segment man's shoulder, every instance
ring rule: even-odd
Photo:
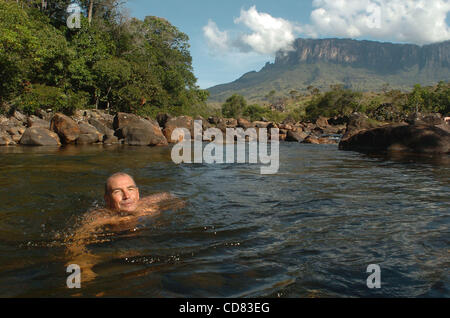
[[[113,212],[110,210],[106,208],[101,208],[97,209],[86,212],[83,218],[83,223],[92,223],[100,219],[109,218],[112,216],[113,216]]]

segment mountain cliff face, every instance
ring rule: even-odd
[[[362,67],[374,70],[388,72],[393,72],[410,68],[416,65],[421,69],[425,67],[449,67],[450,63],[450,41],[428,45],[421,47],[417,45],[409,44],[403,44],[383,43],[371,41],[359,41],[347,39],[321,39],[317,40],[307,39],[297,39],[294,44],[295,50],[290,52],[279,52],[276,57],[275,64],[280,65],[294,65],[304,63],[312,64],[319,62],[328,62],[358,67]]]
[[[450,81],[450,41],[422,46],[410,44],[397,44],[334,38],[332,39],[298,39],[293,43],[294,50],[287,52],[278,52],[274,63],[268,63],[258,72],[249,72],[234,82],[220,85],[210,88],[210,99],[214,101],[222,101],[232,94],[237,93],[241,94],[252,100],[261,100],[263,96],[273,89],[283,94],[293,89],[300,91],[305,90],[307,86],[312,85],[321,89],[328,89],[331,84],[342,84],[346,87],[357,90],[377,90],[385,83],[389,83],[392,88],[409,89],[415,84],[431,85],[441,80]]]

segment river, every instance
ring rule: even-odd
[[[449,297],[450,233],[450,156],[430,157],[370,156],[354,152],[339,151],[336,145],[313,145],[293,143],[280,143],[280,170],[274,175],[261,175],[259,164],[173,164],[170,155],[170,147],[134,147],[119,145],[68,146],[60,149],[43,147],[0,147],[0,297],[11,297],[322,297]],[[108,239],[88,246],[89,251],[100,259],[93,269],[98,277],[88,282],[81,281],[81,289],[67,289],[65,245],[61,237],[73,231],[83,213],[103,204],[104,182],[109,174],[122,170],[134,176],[142,196],[164,191],[168,191],[187,201],[182,209],[165,211],[158,216],[142,219],[137,229],[109,233]],[[368,264],[379,264],[381,272],[381,288],[368,288],[366,282],[369,275],[366,271]]]

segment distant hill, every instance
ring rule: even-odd
[[[267,63],[259,72],[253,71],[245,74],[240,78],[230,83],[222,84],[209,88],[211,102],[223,102],[226,98],[235,93],[241,94],[251,101],[262,101],[271,90],[275,90],[277,94],[287,96],[292,89],[303,93],[311,85],[325,91],[333,84],[341,84],[350,89],[361,91],[371,91],[378,90],[387,82],[391,88],[404,89],[411,89],[414,84],[431,85],[441,81],[450,81],[450,41],[421,46],[410,44],[399,44],[332,38],[334,39],[297,39],[294,44],[294,50],[287,52],[278,52],[274,63]]]

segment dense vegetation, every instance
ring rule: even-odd
[[[450,84],[444,82],[428,87],[416,85],[410,93],[391,88],[388,84],[380,85],[381,92],[371,93],[348,89],[342,85],[333,85],[325,92],[321,86],[313,86],[284,89],[266,89],[258,92],[262,101],[257,103],[250,97],[251,104],[242,95],[234,94],[215,110],[207,107],[208,91],[199,89],[193,71],[187,36],[163,18],[149,16],[142,20],[126,17],[122,9],[123,0],[80,0],[81,14],[81,27],[69,29],[67,24],[69,0],[47,1],[46,7],[43,0],[0,0],[0,109],[0,114],[17,109],[30,114],[41,108],[70,113],[77,109],[98,108],[136,113],[140,115],[153,117],[161,111],[176,115],[222,115],[226,117],[245,117],[251,120],[267,119],[280,122],[288,116],[296,120],[314,120],[320,116],[329,117],[347,115],[355,111],[367,113],[372,119],[394,121],[403,120],[410,112],[439,112],[447,117],[450,112]],[[332,73],[328,72],[328,77],[333,81]]]
[[[450,116],[450,83],[440,82],[436,86],[423,87],[417,83],[411,92],[404,92],[390,88],[388,84],[384,84],[380,92],[374,93],[364,93],[347,89],[340,85],[332,85],[328,91],[323,92],[312,86],[308,87],[309,94],[301,94],[295,90],[291,90],[288,96],[277,96],[275,91],[270,91],[265,97],[266,101],[265,105],[254,104],[247,106],[247,101],[243,96],[235,94],[226,100],[222,107],[222,114],[226,117],[234,117],[243,116],[255,121],[264,117],[269,120],[280,121],[288,117],[297,120],[308,120],[313,121],[320,116],[331,117],[348,115],[354,112],[366,113],[370,118],[380,121],[402,121],[410,114],[415,112],[428,113],[437,112],[445,116]],[[285,108],[282,112],[273,110],[269,105],[280,104]]]
[[[153,116],[159,112],[168,112],[174,114],[200,114],[205,111],[208,92],[198,88],[193,73],[187,35],[180,31],[163,18],[148,16],[143,21],[133,18],[127,18],[122,10],[123,0],[82,0],[78,2],[81,8],[81,28],[67,28],[66,21],[69,15],[66,11],[70,1],[65,0],[45,1],[38,0],[26,1],[12,1],[0,0],[0,75],[2,79],[0,86],[0,113],[16,108],[30,114],[40,108],[69,113],[81,108],[108,108],[114,111],[133,112],[142,115]]]

